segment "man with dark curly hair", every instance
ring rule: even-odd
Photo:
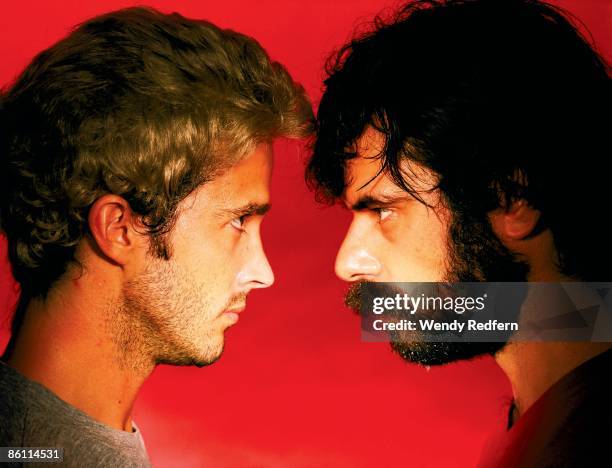
[[[138,391],[157,364],[208,366],[222,354],[225,330],[237,322],[250,290],[271,286],[274,277],[261,245],[260,224],[270,205],[269,187],[272,164],[272,141],[278,137],[304,137],[310,130],[312,110],[303,89],[252,38],[206,23],[139,7],[107,14],[85,22],[64,39],[38,55],[12,85],[2,93],[0,221],[7,239],[10,263],[21,292],[13,322],[11,339],[0,362],[0,447],[59,447],[68,466],[145,466],[150,463],[141,437],[130,415]]]
[[[342,203],[354,216],[336,259],[336,275],[352,284],[348,297],[351,307],[362,292],[383,291],[389,282],[457,283],[462,282],[567,283],[611,281],[612,252],[606,218],[610,208],[609,182],[612,166],[609,153],[610,109],[609,66],[560,9],[536,0],[419,0],[409,2],[393,19],[377,21],[372,29],[354,38],[331,59],[317,118],[317,138],[306,176],[321,199]],[[607,451],[612,413],[612,350],[605,340],[558,342],[499,340],[462,342],[429,340],[419,331],[392,335],[392,349],[407,361],[430,366],[491,354],[510,379],[514,399],[501,433],[492,439],[482,459],[483,466],[510,467],[609,466],[612,460]]]

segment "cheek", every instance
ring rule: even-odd
[[[205,214],[208,213],[203,209],[199,211],[194,208],[179,218],[171,237],[172,257],[185,280],[193,285],[199,295],[207,295],[213,302],[226,302],[230,297],[237,272],[236,261],[240,248],[240,234],[230,226],[220,224],[218,220]]]
[[[232,287],[239,287],[239,285],[245,283],[245,278],[251,277],[250,273],[249,260],[253,255],[253,251],[258,247],[249,241],[249,235],[254,235],[243,233],[239,239],[231,250],[231,254],[226,259],[226,266],[232,278]]]
[[[211,281],[215,282],[215,286],[220,295],[234,295],[246,281],[241,278],[250,276],[249,271],[248,259],[253,255],[252,249],[257,247],[248,239],[251,234],[230,232],[228,236],[226,236],[218,242],[212,251],[207,251],[205,255],[208,257],[211,266],[212,276]]]
[[[440,219],[434,212],[424,213],[415,215],[399,220],[393,235],[387,237],[387,245],[384,262],[392,277],[400,281],[439,281],[446,274],[448,227],[444,219]]]
[[[231,240],[231,236],[213,235],[206,236],[191,236],[182,239],[182,245],[176,245],[174,259],[183,271],[185,276],[198,285],[198,289],[204,289],[212,297],[216,297],[220,300],[227,300],[236,272],[234,265],[236,253],[236,247]]]

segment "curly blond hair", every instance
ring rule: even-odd
[[[38,55],[1,97],[1,169],[0,223],[8,241],[9,260],[24,297],[43,296],[74,260],[74,250],[88,230],[87,212],[96,199],[109,192],[124,197],[136,213],[141,215],[151,235],[153,250],[157,256],[169,258],[163,237],[172,227],[177,204],[196,188],[241,159],[260,142],[282,136],[303,137],[310,133],[313,112],[303,88],[295,83],[282,65],[272,62],[256,40],[235,32],[221,29],[205,21],[189,20],[177,14],[166,15],[147,8],[129,8],[94,18],[77,27],[69,36]]]

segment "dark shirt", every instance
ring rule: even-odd
[[[523,467],[593,467],[612,466],[612,349],[585,362],[563,377],[544,393],[518,420],[510,429],[505,428],[492,436],[484,447],[479,465],[480,468]]]

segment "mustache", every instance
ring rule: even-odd
[[[348,308],[359,314],[361,313],[361,308],[374,297],[378,296],[379,297],[391,296],[402,291],[389,284],[369,281],[361,280],[351,284],[348,289],[345,296],[344,303]]]
[[[393,283],[377,282],[361,280],[351,284],[348,289],[344,301],[345,306],[352,310],[358,315],[366,316],[371,314],[371,305],[374,298],[392,298],[399,294],[400,296],[408,294],[417,297],[421,295],[440,298],[444,299],[458,296],[457,284],[454,285],[448,282],[424,283]],[[407,315],[412,315],[403,310],[395,310],[386,314],[398,318],[406,318]],[[432,318],[438,315],[447,316],[444,311],[427,311],[427,315]],[[417,313],[423,313],[423,310],[417,310]]]
[[[369,282],[363,280],[350,284],[347,291],[344,300],[344,305],[354,312],[359,315],[360,313],[365,286]]]
[[[240,293],[231,297],[228,301],[228,302],[224,308],[224,310],[226,310],[233,307],[234,306],[241,305],[245,303],[248,295],[248,293]]]

